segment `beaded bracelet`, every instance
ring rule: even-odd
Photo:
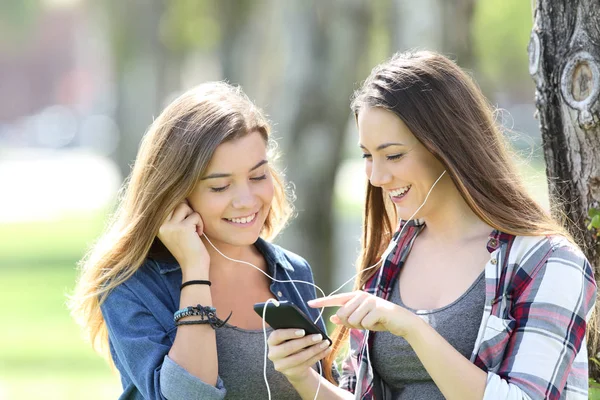
[[[197,306],[190,306],[183,309],[178,310],[174,315],[174,322],[178,322],[182,318],[190,316],[198,316],[207,317],[211,314],[216,314],[216,309],[213,307],[205,307],[198,304]]]
[[[190,306],[177,311],[174,315],[175,326],[202,324],[209,324],[214,329],[219,328],[225,325],[232,315],[232,311],[224,321],[220,320],[216,315],[216,309],[213,307],[204,307],[199,304],[196,306]],[[200,316],[202,319],[189,321],[181,321],[181,319],[188,316]]]

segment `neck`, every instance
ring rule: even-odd
[[[444,201],[436,204],[443,204],[443,206],[431,211],[427,216],[423,218],[426,224],[427,236],[435,241],[448,243],[449,242],[459,243],[472,240],[483,235],[489,235],[493,228],[479,218],[472,210],[455,188],[453,192],[444,194]]]

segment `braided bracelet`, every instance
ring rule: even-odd
[[[177,311],[174,315],[174,321],[176,326],[202,324],[209,324],[214,329],[219,328],[225,325],[232,315],[232,311],[224,321],[220,320],[216,315],[216,310],[214,307],[202,306],[199,304],[196,306],[190,306]],[[188,316],[200,316],[202,319],[189,321],[181,321],[181,319]]]
[[[190,306],[183,309],[177,311],[174,315],[174,322],[178,322],[182,318],[190,316],[200,316],[204,318],[211,314],[215,314],[217,310],[213,307],[204,307],[199,304],[196,306]]]

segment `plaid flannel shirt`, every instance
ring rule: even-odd
[[[486,300],[481,325],[470,360],[488,374],[484,400],[501,399],[553,399],[583,400],[588,398],[588,360],[586,344],[586,324],[596,301],[596,284],[591,266],[579,249],[560,236],[542,237],[515,236],[495,231],[490,236],[487,247],[491,257],[485,266]],[[350,335],[350,353],[344,362],[340,387],[355,394],[355,398],[365,400],[386,398],[389,389],[370,365],[367,345],[371,349],[373,336],[362,330],[352,329]],[[397,245],[384,255],[384,265],[362,289],[385,299],[389,297],[393,285],[414,241],[424,226],[410,220]]]

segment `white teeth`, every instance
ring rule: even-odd
[[[389,192],[391,196],[395,197],[403,195],[405,192],[411,188],[411,185],[410,185],[403,188],[397,189]]]
[[[229,220],[235,223],[244,224],[248,223],[252,221],[253,221],[257,214],[258,213],[256,213],[252,215],[247,217],[239,218],[232,218],[227,220]]]

